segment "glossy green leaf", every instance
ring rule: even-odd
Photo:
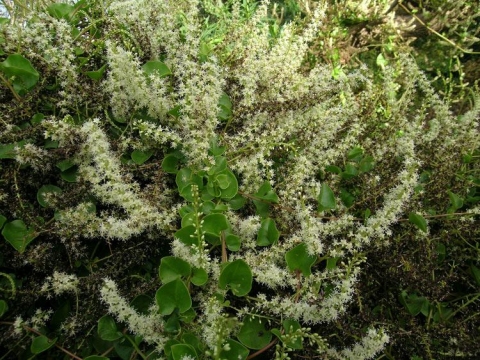
[[[131,155],[131,157],[135,164],[140,165],[141,165],[150,159],[150,158],[154,153],[154,151],[150,150],[145,151],[139,150],[134,150]]]
[[[233,198],[229,200],[228,204],[232,210],[238,210],[242,208],[246,203],[246,198],[241,195],[237,193]]]
[[[424,217],[421,215],[411,212],[409,215],[409,221],[413,224],[417,226],[418,228],[424,232],[427,232],[427,223]]]
[[[470,270],[473,278],[478,286],[480,286],[480,269],[474,265],[472,263],[470,266]]]
[[[339,196],[341,200],[346,207],[351,207],[355,202],[355,198],[350,192],[345,189],[342,188],[340,191],[340,195]]]
[[[320,193],[317,199],[318,201],[319,206],[318,207],[318,211],[321,212],[327,210],[334,210],[336,207],[336,201],[334,193],[326,183],[322,183]]]
[[[276,227],[275,221],[271,218],[267,218],[262,220],[261,226],[259,230],[257,235],[257,239],[256,243],[260,246],[268,246],[273,244],[277,242],[279,238],[280,234]]]
[[[38,354],[43,352],[54,346],[57,340],[57,338],[51,339],[51,340],[46,337],[47,336],[42,335],[41,336],[35,337],[32,342],[30,347],[30,351],[34,354]]]
[[[58,168],[62,171],[68,170],[69,169],[75,166],[76,166],[74,162],[72,160],[68,159],[64,160],[63,160],[57,163],[56,166]]]
[[[298,330],[302,328],[299,322],[295,320],[288,319],[283,321],[282,325],[284,330],[283,332],[278,329],[272,329],[271,332],[276,336],[289,348],[294,349],[303,349],[303,338],[300,336],[291,338],[289,334],[294,334]]]
[[[182,259],[172,256],[162,257],[159,269],[159,275],[160,279],[164,284],[183,277],[189,277],[191,272],[191,268],[190,264]]]
[[[210,139],[210,144],[209,153],[214,156],[219,156],[223,154],[224,154],[226,147],[224,146],[219,146],[217,137],[212,137],[211,141]]]
[[[197,359],[197,355],[194,349],[191,345],[185,344],[176,344],[171,347],[171,352],[173,359],[174,360],[194,359]]]
[[[177,119],[180,117],[181,113],[181,107],[182,106],[178,105],[176,106],[167,112],[167,114]]]
[[[180,332],[181,328],[180,317],[178,313],[174,311],[174,312],[167,317],[166,316],[164,327],[164,331],[169,332],[167,333],[172,333],[176,334]]]
[[[0,229],[2,228],[5,223],[7,219],[5,216],[1,215],[0,216]]]
[[[53,17],[57,19],[62,19],[69,20],[71,14],[75,9],[76,8],[72,5],[64,3],[56,3],[49,5],[47,8],[47,12]]]
[[[1,300],[0,301],[0,319],[8,310],[8,306],[6,302],[7,301]]]
[[[247,347],[253,349],[261,349],[267,345],[271,341],[272,335],[271,331],[267,330],[265,326],[267,322],[266,319],[263,319],[257,316],[247,315],[243,321],[243,324],[239,331],[237,336],[241,343]]]
[[[448,191],[448,193],[450,200],[451,205],[449,209],[448,208],[448,212],[454,212],[462,207],[464,203],[462,198],[458,195],[450,191]]]
[[[191,280],[192,284],[196,285],[197,286],[203,286],[208,280],[208,275],[206,271],[204,269],[200,268],[193,268]]]
[[[130,360],[132,359],[132,355],[135,350],[132,345],[131,343],[124,341],[126,342],[115,342],[113,346],[118,356],[123,360]],[[125,337],[128,337],[133,341],[132,337],[128,335],[125,335]]]
[[[271,186],[269,182],[265,181],[254,196],[260,199],[274,203],[278,203],[279,199],[275,192],[273,191]]]
[[[216,181],[220,183],[220,179],[221,177],[221,182],[224,186],[220,186],[221,191],[220,192],[220,197],[225,200],[229,200],[233,198],[237,194],[238,190],[238,183],[236,178],[234,174],[230,170],[226,169],[221,174],[217,174]],[[226,186],[224,185],[229,184]]]
[[[218,116],[218,117],[221,121],[225,121],[229,120],[232,115],[232,105],[231,101],[229,97],[226,93],[222,93],[222,94],[219,100],[219,106],[220,110]]]
[[[177,172],[176,179],[176,183],[179,190],[181,196],[185,198],[188,201],[193,202],[193,197],[192,192],[191,185],[194,184],[201,190],[203,186],[203,181],[201,177],[194,173],[191,169],[187,168],[183,168]]]
[[[0,70],[11,80],[13,87],[18,94],[22,95],[28,90],[34,87],[37,83],[39,79],[39,73],[34,69],[29,60],[18,54],[13,54],[8,56],[6,60],[0,63]]]
[[[98,320],[98,328],[97,332],[102,340],[110,341],[114,341],[119,339],[124,335],[118,329],[115,320],[110,315],[106,315]]]
[[[212,234],[219,237],[222,231],[227,229],[229,226],[226,216],[222,214],[217,213],[213,213],[213,214],[208,215],[203,219],[202,228],[204,232]]]
[[[49,139],[46,139],[44,144],[44,148],[47,149],[57,149],[59,147],[59,143],[58,141],[54,141]]]
[[[331,257],[327,259],[326,264],[326,269],[331,270],[336,268],[337,267],[337,263],[340,258],[338,257]]]
[[[17,147],[22,147],[25,145],[26,141],[20,141],[20,142],[8,144],[0,144],[0,159],[15,159],[16,154],[15,149]]]
[[[161,77],[164,77],[172,74],[171,70],[169,69],[167,65],[160,61],[155,60],[153,61],[149,61],[142,66],[142,68],[144,72],[147,76],[153,75],[157,75]]]
[[[182,217],[181,222],[181,227],[184,228],[188,226],[194,225],[196,224],[197,216],[195,213],[189,213]]]
[[[173,153],[165,156],[163,160],[161,165],[163,170],[168,173],[173,174],[177,174],[179,169],[178,168],[178,164],[179,166],[182,157],[177,153]]]
[[[424,315],[428,315],[429,304],[428,300],[424,297],[420,297],[415,294],[408,295],[407,291],[402,291],[399,297],[400,302],[404,305],[407,310],[412,316],[415,316],[422,312]]]
[[[290,271],[299,271],[305,276],[311,275],[311,269],[312,265],[317,261],[317,257],[313,255],[309,255],[307,251],[307,247],[305,243],[301,243],[292,249],[288,251],[285,255],[285,259],[288,267]]]
[[[37,114],[33,115],[31,121],[30,121],[32,125],[36,125],[41,123],[45,117],[45,115],[41,113],[35,113]]]
[[[249,350],[244,346],[240,343],[232,339],[227,339],[223,345],[222,349],[220,353],[220,359],[225,359],[246,360],[249,354]]]
[[[49,197],[52,197],[62,193],[62,189],[54,185],[43,185],[37,192],[37,200],[39,204],[43,207],[47,208],[48,207],[52,207],[53,203],[49,202]]]
[[[230,289],[234,295],[241,297],[247,295],[250,291],[252,287],[253,278],[251,270],[246,262],[240,259],[238,259],[226,265],[221,272],[219,279],[219,287],[222,289]]]
[[[237,236],[233,234],[226,234],[225,239],[226,244],[228,249],[231,251],[239,251],[241,246],[241,239]]]
[[[76,182],[78,177],[78,169],[77,165],[66,170],[61,172],[61,177],[64,181],[72,183]]]
[[[342,179],[348,180],[353,178],[357,176],[358,174],[358,170],[356,166],[352,164],[347,164],[345,167],[345,169],[341,174]]]
[[[342,169],[341,168],[337,166],[330,165],[325,167],[325,171],[328,172],[336,174],[340,174],[342,171]]]
[[[196,229],[194,225],[191,225],[184,227],[175,233],[175,237],[185,244],[190,246],[193,245],[198,245],[198,238],[196,234]]]
[[[105,72],[107,66],[106,64],[96,71],[87,71],[85,74],[90,78],[96,81],[100,81],[103,76]]]
[[[381,52],[377,57],[376,59],[376,63],[380,68],[384,69],[388,62],[385,58]]]
[[[156,293],[156,301],[159,308],[160,314],[164,315],[168,315],[172,314],[175,309],[178,309],[180,313],[184,313],[186,311],[191,308],[192,304],[190,294],[188,290],[183,281],[177,279],[163,285]]]
[[[348,152],[347,156],[348,160],[354,161],[357,162],[361,160],[363,155],[363,149],[360,147],[354,147]]]
[[[186,311],[180,314],[179,316],[179,320],[184,323],[187,324],[193,322],[197,315],[194,309],[192,308],[191,308]]]
[[[369,156],[367,156],[363,158],[359,164],[359,170],[364,173],[371,171],[375,166],[375,163],[373,157]]]
[[[18,251],[23,254],[27,245],[37,236],[33,228],[28,228],[22,220],[15,220],[5,224],[2,233],[3,237]]]

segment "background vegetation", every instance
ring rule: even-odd
[[[480,7],[478,1],[309,1],[120,1],[84,0],[70,2],[3,0],[6,14],[0,21],[0,349],[0,359],[73,358],[264,359],[364,359],[432,359],[475,358],[480,355],[480,174],[478,77],[480,66]]]

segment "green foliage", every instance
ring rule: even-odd
[[[271,340],[272,336],[272,332],[266,328],[266,321],[258,316],[252,315],[245,318],[238,334],[238,337],[242,344],[249,348],[254,349],[261,349],[267,345]]]
[[[61,359],[66,356],[93,360],[112,358],[220,359],[275,358],[441,358],[455,353],[478,358],[478,306],[480,299],[479,226],[480,184],[479,101],[475,86],[478,57],[478,8],[470,1],[377,2],[246,1],[117,1],[83,0],[71,2],[16,0],[3,2],[8,18],[0,18],[0,284],[1,348],[7,349],[4,357]],[[19,341],[9,341],[23,332]]]
[[[54,346],[57,340],[56,338],[54,339],[50,339],[43,335],[36,337],[32,340],[32,342],[30,348],[31,352],[34,354],[38,354],[43,352]]]
[[[21,220],[16,220],[9,222],[5,223],[1,234],[2,234],[6,241],[12,245],[15,249],[21,253],[23,253],[28,245],[36,238],[35,230],[31,226],[29,229],[26,224]]]
[[[23,95],[35,86],[39,80],[39,72],[33,68],[30,61],[19,54],[11,54],[0,64],[0,70],[8,79],[16,93],[20,95]]]
[[[311,275],[311,269],[312,265],[316,262],[317,258],[316,256],[308,254],[306,244],[302,243],[290,250],[285,254],[285,259],[290,270],[291,271],[299,271],[305,276]]]
[[[184,282],[179,279],[175,279],[167,283],[160,287],[156,293],[156,299],[159,310],[162,315],[168,315],[172,314],[174,310],[178,309],[179,313],[183,313],[190,309],[192,305],[192,301],[188,290]]]
[[[99,319],[98,324],[98,334],[102,340],[110,341],[114,341],[119,339],[124,335],[118,329],[114,319],[110,315],[106,315]]]
[[[227,289],[231,290],[233,294],[240,297],[247,295],[251,291],[252,287],[252,279],[253,281],[252,273],[247,263],[242,260],[235,260],[224,267],[220,275],[219,282],[219,287],[222,289]]]

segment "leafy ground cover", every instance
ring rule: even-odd
[[[83,0],[72,2],[3,0],[6,16],[0,19],[0,323],[0,359],[231,359],[446,359],[479,357],[480,329],[480,150],[478,81],[480,12],[477,2],[423,1],[158,1]]]

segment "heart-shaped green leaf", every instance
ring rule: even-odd
[[[159,308],[160,314],[164,315],[168,315],[172,314],[175,309],[179,309],[179,313],[183,313],[192,307],[192,303],[190,295],[188,290],[183,281],[177,279],[163,285],[156,293],[156,301]]]
[[[62,189],[54,185],[44,185],[38,190],[37,195],[37,200],[41,206],[46,208],[52,206],[52,202],[48,200],[51,197],[62,193]]]
[[[241,243],[241,239],[237,236],[233,234],[226,234],[225,239],[226,244],[228,249],[231,251],[239,251],[240,249]]]
[[[197,286],[201,286],[205,284],[208,280],[208,275],[206,271],[204,269],[200,268],[193,268],[191,280],[192,283]]]
[[[261,349],[267,345],[271,341],[272,335],[270,331],[266,329],[265,325],[267,321],[257,316],[253,316],[249,315],[243,320],[243,324],[239,331],[237,336],[241,343],[247,347],[253,349]]]
[[[240,343],[232,339],[227,339],[223,345],[222,349],[220,353],[220,359],[226,359],[245,360],[248,356],[249,354],[249,350],[244,346]]]
[[[0,229],[2,228],[7,219],[5,216],[1,215],[0,216]]]
[[[301,243],[292,249],[288,251],[285,255],[285,259],[288,267],[290,271],[299,271],[305,276],[311,275],[311,269],[312,265],[317,261],[317,257],[313,255],[309,255],[307,251],[307,247],[305,243]]]
[[[271,218],[267,218],[262,220],[261,226],[257,235],[257,245],[262,246],[268,246],[273,244],[277,242],[279,238],[280,234],[276,227],[275,221]]]
[[[226,289],[227,287],[231,290],[233,294],[240,297],[247,295],[250,291],[252,287],[253,278],[251,270],[246,262],[240,259],[239,259],[227,264],[220,274],[219,283],[219,287],[222,289]]]
[[[348,152],[347,156],[349,160],[357,162],[361,160],[363,155],[363,149],[360,147],[354,147]]]
[[[150,150],[145,151],[139,150],[134,150],[131,155],[131,157],[134,163],[138,165],[141,165],[150,159],[150,158],[154,153],[154,151]]]
[[[424,232],[428,231],[427,230],[427,224],[425,218],[421,215],[411,212],[409,215],[409,221],[413,224],[417,226],[418,228]]]
[[[26,246],[37,236],[33,228],[27,228],[25,224],[22,220],[15,220],[5,224],[2,233],[4,237],[15,249],[21,253],[25,251]]]
[[[279,199],[275,192],[273,191],[271,186],[269,182],[265,181],[254,196],[260,199],[274,203],[278,203]]]
[[[119,339],[124,335],[118,329],[115,321],[110,315],[106,315],[99,319],[98,324],[98,333],[101,339],[107,341],[114,341]]]
[[[176,257],[170,256],[161,258],[161,263],[159,269],[159,276],[161,281],[165,284],[174,280],[178,279],[182,277],[189,277],[191,272],[191,268],[190,264],[182,259]]]
[[[176,344],[171,347],[171,351],[173,359],[173,360],[192,359],[197,359],[197,355],[194,349],[191,345],[185,344]]]
[[[327,210],[334,210],[336,207],[336,202],[334,193],[326,183],[322,183],[320,193],[317,200],[318,200],[319,207],[318,205],[318,211],[321,212]]]
[[[75,9],[76,8],[72,5],[64,3],[56,3],[49,5],[47,8],[47,12],[53,17],[60,20],[61,19],[69,20],[70,16],[70,15]]]
[[[42,334],[41,336],[35,337],[32,342],[31,344],[30,351],[34,354],[38,354],[43,352],[54,346],[57,340],[57,338],[55,338],[51,340]]]
[[[159,61],[153,60],[155,61],[149,61],[142,66],[142,68],[144,72],[147,76],[153,75],[157,75],[161,77],[164,77],[172,74],[171,70],[170,70],[166,64],[160,61]]]
[[[292,349],[303,349],[303,339],[301,336],[293,337],[288,335],[294,334],[297,330],[301,328],[301,325],[297,322],[299,321],[291,320],[286,319],[282,324],[283,328],[283,332],[276,328],[271,330],[272,333],[279,338],[279,340],[283,342],[286,346]]]
[[[87,71],[85,74],[90,78],[96,81],[100,81],[103,76],[105,72],[107,66],[106,64],[96,71]]]
[[[8,56],[6,60],[0,63],[0,70],[10,79],[15,90],[18,94],[22,95],[28,90],[29,90],[35,86],[39,79],[39,73],[34,69],[29,60],[18,54],[13,54]]]
[[[212,234],[216,236],[220,236],[221,231],[226,230],[229,226],[226,216],[222,214],[217,213],[213,213],[211,214],[206,216],[203,220],[202,229],[204,232]]]
[[[194,245],[198,245],[198,238],[196,234],[196,229],[194,225],[190,225],[185,227],[184,227],[179,230],[175,233],[175,237],[185,244],[190,246]]]

